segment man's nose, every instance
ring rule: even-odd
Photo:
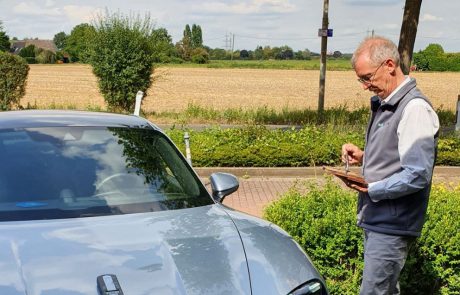
[[[362,83],[362,86],[363,90],[368,90],[371,84],[366,83]]]

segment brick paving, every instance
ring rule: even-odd
[[[277,199],[291,188],[298,179],[296,178],[258,178],[240,179],[240,186],[238,190],[224,199],[224,204],[237,210],[242,211],[255,216],[261,217],[263,208],[271,202]]]
[[[225,198],[223,203],[228,206],[235,209],[258,217],[262,217],[263,209],[271,202],[277,199],[297,183],[307,181],[315,181],[320,182],[325,180],[322,176],[298,177],[292,177],[272,176],[266,177],[258,176],[256,177],[239,177],[240,186],[238,190]],[[433,179],[433,183],[445,183],[449,186],[454,187],[460,185],[460,169],[453,171],[444,171],[434,174]],[[206,183],[208,182],[206,178],[202,177],[203,181]],[[209,185],[206,186],[209,190]]]

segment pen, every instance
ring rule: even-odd
[[[348,155],[346,155],[345,166],[345,173],[348,173],[349,171],[349,162]]]

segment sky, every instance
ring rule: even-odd
[[[321,39],[318,35],[318,29],[322,27],[323,7],[323,0],[145,0],[28,0],[0,0],[0,19],[3,23],[3,28],[10,37],[52,39],[56,33],[63,31],[69,35],[73,27],[81,23],[90,23],[97,15],[103,15],[105,11],[144,15],[149,14],[158,27],[166,28],[175,43],[181,39],[185,25],[197,24],[202,28],[204,44],[212,48],[231,49],[230,40],[234,40],[234,49],[244,49],[253,50],[258,46],[280,46],[287,45],[296,50],[308,49],[314,52],[321,52]],[[328,39],[328,52],[339,50],[343,53],[352,53],[362,39],[372,33],[390,38],[397,44],[401,27],[405,0],[329,0],[329,28],[333,30],[333,36]],[[414,51],[423,50],[430,43],[440,43],[446,52],[460,52],[460,0],[424,0],[422,4],[416,41]]]

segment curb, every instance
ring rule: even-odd
[[[209,177],[212,173],[221,172],[230,173],[238,177],[303,177],[307,178],[312,177],[321,176],[325,173],[322,167],[193,167],[199,177]],[[460,166],[448,167],[450,166],[436,166],[434,170],[434,175],[441,176],[460,176]],[[351,167],[350,170],[355,173],[361,173],[361,167]],[[335,167],[341,170],[342,167]]]

